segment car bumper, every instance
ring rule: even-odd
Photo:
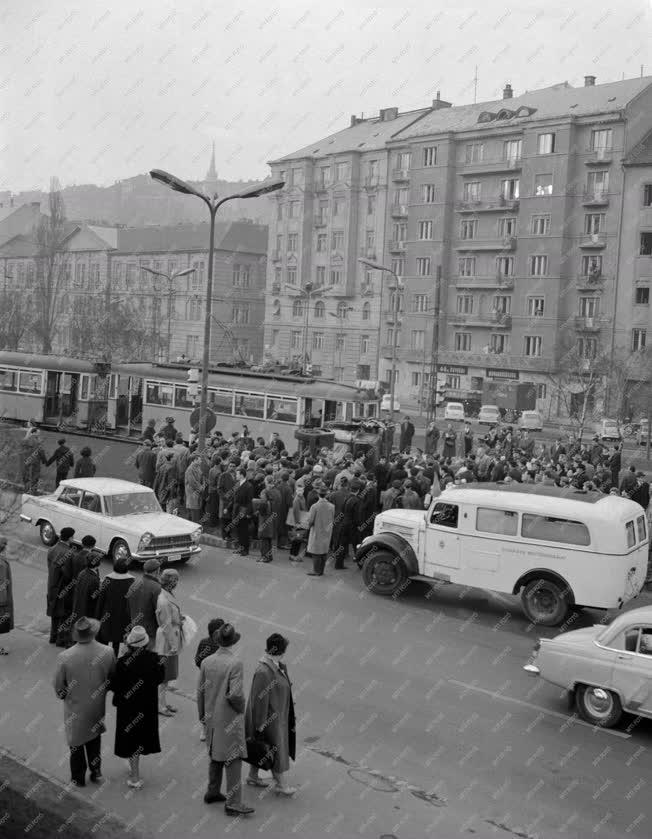
[[[532,676],[536,676],[540,675],[540,668],[535,664],[529,663],[525,665],[524,664],[523,668],[525,672]]]
[[[29,516],[25,514],[21,513],[20,516],[20,520],[31,523],[33,521],[33,517]]]
[[[201,546],[194,545],[190,548],[184,548],[176,551],[172,550],[164,550],[144,551],[131,554],[131,558],[138,562],[144,562],[149,559],[156,559],[160,561],[173,562],[183,561],[197,555],[201,552]]]

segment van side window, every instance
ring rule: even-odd
[[[455,528],[458,526],[458,505],[445,503],[437,503],[434,507],[431,517],[431,524]]]
[[[626,529],[627,547],[630,548],[635,546],[636,540],[634,525],[634,521],[626,522]]]
[[[517,536],[518,514],[513,511],[502,510],[487,508],[478,508],[476,516],[476,531],[512,536]]]
[[[638,541],[641,542],[645,541],[647,537],[646,530],[645,516],[641,515],[637,519]]]
[[[555,517],[544,516],[533,514],[523,514],[522,521],[521,534],[524,538],[583,546],[590,544],[590,537],[588,529],[583,523]]]

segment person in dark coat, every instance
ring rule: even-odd
[[[649,483],[645,478],[645,473],[640,471],[636,473],[637,485],[630,495],[631,499],[641,505],[644,510],[647,510],[650,500],[650,487]]]
[[[228,548],[231,538],[231,525],[233,513],[233,502],[236,485],[236,465],[232,460],[228,465],[226,471],[222,472],[217,481],[217,487],[219,498],[219,514],[221,525],[222,538],[226,540]]]
[[[404,420],[400,427],[399,450],[402,452],[411,448],[415,431],[415,427],[411,421],[409,416],[405,416]]]
[[[463,436],[464,456],[467,457],[470,455],[473,449],[473,444],[474,436],[471,428],[469,424],[467,423],[464,428]]]
[[[0,634],[7,634],[14,629],[14,610],[13,597],[12,576],[11,567],[9,562],[4,555],[7,544],[7,540],[5,536],[0,536]],[[0,655],[8,655],[8,651],[2,646],[0,646]]]
[[[156,613],[158,598],[161,591],[160,577],[160,562],[155,559],[148,559],[143,566],[143,576],[133,582],[127,592],[127,597],[131,622],[130,626],[139,625],[143,626],[146,630],[150,639],[150,649],[154,648],[158,626]]]
[[[111,685],[114,694],[113,703],[117,710],[114,754],[118,757],[128,758],[130,766],[130,775],[126,785],[136,790],[143,786],[139,771],[140,756],[160,753],[158,710],[158,687],[164,679],[164,665],[158,655],[148,650],[149,636],[144,627],[136,625],[130,631],[126,640],[128,650],[117,662]]]
[[[444,434],[444,440],[442,454],[442,458],[454,458],[456,453],[456,440],[457,436],[453,428],[451,423],[449,423]]]
[[[289,482],[290,474],[285,470],[280,473],[280,480],[276,488],[280,496],[279,521],[278,528],[277,547],[280,549],[285,549],[289,547],[289,538],[287,520],[288,514],[293,505],[293,492]]]
[[[272,791],[279,795],[292,796],[298,789],[289,785],[287,781],[287,773],[290,767],[290,761],[296,758],[296,722],[291,683],[286,666],[282,659],[290,642],[277,632],[267,638],[265,655],[261,658],[253,678],[245,714],[245,730],[247,738],[260,740],[275,753],[271,771],[275,784]],[[251,765],[247,779],[247,785],[265,788],[269,785],[260,779],[257,767]]]
[[[74,457],[71,449],[67,446],[64,438],[58,440],[58,446],[54,451],[52,455],[47,461],[47,467],[56,462],[55,484],[55,488],[58,487],[61,481],[66,479],[70,470],[74,465]]]
[[[360,534],[362,538],[372,535],[377,506],[377,496],[378,498],[377,486],[374,480],[374,476],[371,472],[367,474],[367,482],[361,493],[360,500]]]
[[[361,520],[360,513],[360,495],[363,485],[359,478],[354,478],[350,484],[351,492],[344,505],[343,514],[343,529],[341,539],[341,544],[342,550],[339,556],[335,557],[334,568],[338,570],[343,570],[347,568],[344,561],[348,558],[349,548],[350,544],[355,551],[355,547],[359,542],[359,525]]]
[[[41,469],[41,465],[47,465],[48,461],[42,446],[40,433],[37,427],[33,427],[28,432],[21,444],[23,467],[23,482],[26,493],[34,495],[38,493]]]
[[[73,528],[63,527],[58,540],[50,549],[47,555],[47,564],[48,574],[46,604],[46,615],[51,618],[51,625],[49,643],[58,645],[58,640],[60,625],[64,617],[63,602],[60,596],[64,583],[65,570],[69,552],[74,551],[72,539],[75,532]]]
[[[637,486],[636,473],[636,467],[632,464],[624,474],[619,486],[620,494],[625,494],[631,498],[632,494],[635,490]]]
[[[619,476],[622,463],[620,447],[617,443],[614,447],[614,451],[609,459],[608,465],[611,472],[611,481],[613,487],[619,487]]]
[[[80,452],[80,458],[75,465],[74,474],[74,478],[83,478],[94,477],[96,473],[96,466],[92,458],[92,450],[88,447],[83,447]]]
[[[270,491],[273,484],[273,479],[271,476],[266,479],[265,486],[260,495],[258,510],[258,534],[261,555],[257,561],[258,562],[268,563],[273,561],[273,545],[277,536],[276,519],[270,495]]]
[[[117,658],[120,645],[123,641],[131,620],[127,593],[136,579],[128,571],[128,560],[120,557],[115,559],[112,572],[105,576],[101,583],[97,603],[97,618],[100,622],[100,628],[98,638],[100,642],[113,647],[114,652]]]
[[[152,440],[146,438],[142,442],[142,448],[138,450],[135,459],[135,466],[138,471],[139,480],[140,484],[153,489],[156,476],[156,467],[157,455],[152,449],[153,444]]]
[[[166,424],[160,432],[166,441],[170,440],[174,443],[176,439],[177,435],[177,431],[174,425],[174,417],[166,417]]]
[[[100,583],[99,566],[101,562],[101,554],[90,549],[86,554],[86,567],[79,574],[75,582],[72,613],[75,622],[82,617],[97,618],[97,612]]]
[[[177,470],[174,461],[174,454],[171,449],[166,449],[163,462],[157,470],[154,485],[154,490],[161,506],[164,511],[171,513],[176,505],[177,497]]]
[[[156,425],[156,419],[149,419],[146,427],[143,432],[143,439],[150,440],[153,444],[156,433],[155,427]]]
[[[57,646],[70,647],[74,643],[71,638],[72,629],[77,619],[74,615],[74,603],[76,586],[79,576],[88,566],[88,559],[96,543],[95,538],[87,534],[81,541],[81,550],[71,549],[66,555],[59,587],[58,599],[60,600],[61,620],[59,627]]]
[[[426,454],[436,454],[438,449],[439,441],[441,434],[434,420],[433,420],[427,425],[425,436],[425,450]]]
[[[249,553],[250,541],[250,524],[253,513],[253,502],[254,492],[251,484],[247,477],[247,470],[241,466],[237,471],[236,478],[238,482],[234,492],[233,521],[236,530],[239,546],[238,553],[246,557]]]

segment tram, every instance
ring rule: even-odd
[[[139,436],[152,418],[159,429],[170,416],[185,439],[190,439],[192,414],[197,410],[198,400],[189,395],[189,368],[188,364],[101,363],[64,357],[0,351],[0,400],[2,417],[13,420],[35,420],[49,427]],[[272,432],[286,430],[288,442],[297,428],[378,416],[379,398],[374,392],[343,384],[308,377],[259,373],[240,368],[213,367],[209,372],[208,406],[217,426],[226,436],[246,425],[251,436],[268,439]]]

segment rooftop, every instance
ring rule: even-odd
[[[145,227],[123,228],[117,229],[117,250],[121,253],[158,253],[180,251],[207,251],[209,239],[209,223],[204,223]],[[264,254],[267,250],[268,230],[266,226],[242,221],[236,222],[217,222],[215,228],[215,249],[260,254]]]

